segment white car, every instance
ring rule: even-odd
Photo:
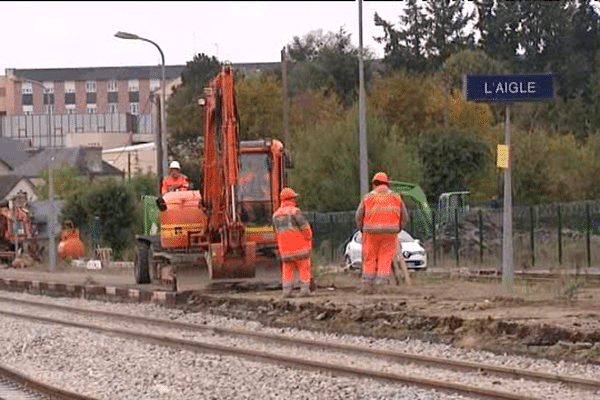
[[[427,257],[425,249],[420,245],[420,241],[414,238],[404,230],[403,230],[397,234],[402,246],[402,254],[404,257],[408,269],[417,270],[425,270],[427,267]],[[358,231],[353,234],[351,239],[346,246],[344,256],[344,264],[346,268],[360,270],[362,266],[362,232]]]

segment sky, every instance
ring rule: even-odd
[[[160,1],[112,2],[90,1],[66,2],[19,2],[3,1],[0,7],[0,35],[3,39],[0,48],[0,76],[8,68],[26,69],[113,66],[157,65],[161,63],[160,53],[152,44],[137,40],[126,40],[113,37],[117,31],[129,32],[156,42],[164,52],[166,65],[182,65],[192,60],[194,54],[201,53],[234,63],[279,61],[281,49],[292,41],[294,36],[303,36],[313,30],[338,31],[342,26],[350,34],[354,45],[358,48],[359,34],[358,1],[210,1],[166,2]],[[386,20],[397,24],[403,7],[403,1],[367,1],[363,2],[363,45],[373,51],[377,57],[383,57],[383,44],[377,44],[373,37],[383,35],[383,29],[375,26],[373,18],[375,11]]]

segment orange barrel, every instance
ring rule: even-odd
[[[69,229],[61,231],[61,241],[58,245],[57,252],[61,258],[66,259],[76,259],[82,257],[84,253],[84,246],[80,238],[80,233],[79,229]]]
[[[177,191],[165,193],[163,198],[167,206],[166,210],[162,212],[160,217],[161,245],[164,248],[180,248],[189,247],[188,232],[202,232],[207,222],[207,218],[203,211],[199,209],[199,204],[201,196],[199,191]]]

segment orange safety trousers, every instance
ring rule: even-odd
[[[310,258],[304,258],[296,260],[288,261],[283,261],[282,266],[282,288],[284,289],[293,287],[294,274],[294,270],[298,269],[299,273],[300,287],[309,287],[311,278],[311,262]]]
[[[389,279],[391,266],[393,258],[397,250],[397,233],[375,233],[363,232],[362,237],[362,253],[363,257],[362,274],[362,283],[367,284],[373,284],[376,277],[382,279]]]

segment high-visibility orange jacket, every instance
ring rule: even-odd
[[[163,195],[168,192],[176,191],[181,190],[189,190],[189,180],[185,175],[181,174],[178,178],[174,178],[170,175],[163,179],[161,191]]]
[[[280,254],[282,261],[289,261],[309,258],[312,250],[312,230],[308,222],[294,202],[295,201],[282,201],[280,206],[273,215],[273,224],[276,234]]]
[[[385,185],[380,185],[364,197],[359,206],[356,213],[356,224],[360,231],[371,233],[398,233],[403,229],[408,220],[408,214],[404,203],[400,195],[393,192]]]

